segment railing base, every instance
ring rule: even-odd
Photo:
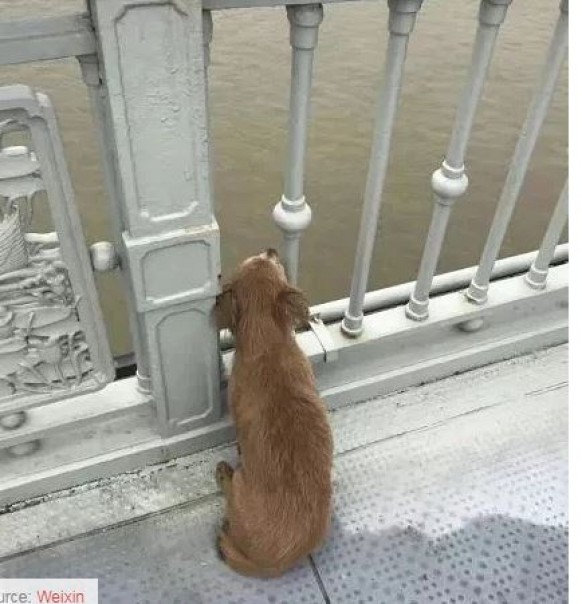
[[[568,265],[552,268],[552,278],[546,290],[540,292],[529,287],[521,275],[491,283],[487,305],[477,306],[468,302],[461,291],[433,298],[429,317],[423,322],[413,321],[406,317],[404,306],[378,312],[366,317],[364,336],[357,340],[348,339],[342,333],[339,321],[327,326],[338,361],[331,363],[317,363],[315,367],[321,393],[331,408],[337,407],[446,377],[531,351],[563,343],[568,340]]]
[[[0,461],[0,514],[3,507],[22,501],[44,496],[50,493],[177,458],[234,440],[234,434],[230,420],[224,419],[205,427],[168,438],[162,438],[155,433],[155,423],[149,406],[140,406],[134,412],[115,418],[49,435],[42,442],[42,452],[27,457],[13,458],[0,451],[0,456],[5,455]]]
[[[566,400],[568,350],[566,345],[523,356],[434,383],[348,407],[332,414],[330,418],[334,434],[336,461],[334,483],[344,496],[350,481],[341,468],[351,467],[353,455],[370,454],[363,449],[374,443],[374,452],[369,461],[373,473],[378,459],[378,451],[390,446],[396,454],[389,466],[406,480],[407,468],[416,467],[422,450],[434,452],[434,444],[440,441],[449,451],[444,455],[452,461],[451,451],[465,452],[450,466],[448,462],[418,469],[418,475],[435,484],[435,469],[440,468],[453,477],[460,476],[458,462],[467,470],[490,473],[491,467],[475,463],[484,445],[493,453],[508,449],[499,442],[503,432],[519,449],[528,443],[552,448],[561,431],[555,429],[564,418],[557,415],[549,424],[543,419],[553,401]],[[27,560],[47,554],[39,551],[56,543],[69,542],[64,555],[71,554],[70,541],[82,536],[85,550],[90,552],[102,542],[104,532],[130,524],[138,531],[160,514],[165,514],[164,531],[175,515],[195,518],[206,505],[216,506],[216,516],[203,519],[203,541],[213,536],[213,524],[217,523],[222,503],[214,477],[215,465],[222,460],[237,463],[236,447],[223,446],[186,457],[94,483],[86,488],[64,490],[38,505],[33,501],[17,506],[14,513],[0,515],[0,561],[27,554]],[[374,494],[361,489],[352,503],[360,503]],[[490,481],[484,479],[481,485],[495,495]],[[499,413],[511,423],[491,421]],[[145,560],[153,560],[151,549],[144,553]],[[431,499],[435,489],[429,488],[425,494]],[[466,483],[467,474],[463,472],[459,484]],[[551,466],[555,468],[555,455],[550,455]],[[206,568],[197,569],[204,575],[210,569]],[[193,540],[198,533],[188,530]],[[201,548],[200,542],[195,541],[196,550]],[[508,458],[499,461],[511,463]]]

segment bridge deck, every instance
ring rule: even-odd
[[[299,568],[279,580],[264,581],[241,578],[230,572],[216,556],[214,542],[222,506],[211,476],[217,459],[235,459],[229,446],[84,487],[0,516],[0,577],[99,577],[100,601],[108,604],[159,603],[194,604],[275,603],[433,603],[567,602],[567,404],[567,346],[561,346],[333,412],[332,417],[336,442],[334,530],[326,547]]]

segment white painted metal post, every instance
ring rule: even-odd
[[[467,300],[481,305],[486,302],[492,268],[498,255],[523,183],[534,148],[553,95],[567,49],[568,41],[568,0],[561,0],[560,12],[538,87],[531,102],[522,131],[518,140],[493,221],[481,257],[478,269],[466,293]]]
[[[304,177],[314,53],[317,43],[319,26],[323,18],[323,10],[321,4],[306,5],[288,6],[287,13],[290,25],[290,41],[292,48],[292,64],[289,113],[288,142],[283,195],[280,202],[273,209],[273,220],[283,233],[283,261],[289,281],[296,285],[298,273],[299,243],[301,234],[311,223],[311,209],[304,197]]]
[[[422,0],[388,0],[390,12],[389,19],[389,36],[383,84],[378,104],[374,136],[364,197],[364,203],[358,237],[358,241],[351,285],[349,306],[342,321],[342,332],[351,337],[357,337],[363,332],[363,304],[366,291],[381,202],[382,194],[388,163],[394,122],[399,96],[409,36],[413,29],[417,14],[422,4]]]
[[[568,182],[566,182],[563,188],[551,218],[537,255],[528,272],[525,279],[529,286],[535,289],[544,289],[547,282],[549,267],[562,232],[565,226],[568,214]]]
[[[219,230],[214,218],[209,173],[207,115],[202,6],[200,0],[160,2],[156,0],[91,0],[91,12],[98,38],[101,64],[115,147],[125,223],[123,245],[132,281],[136,308],[143,320],[152,384],[160,430],[165,436],[207,425],[219,417],[222,411],[219,394],[219,358],[216,331],[212,314],[218,289],[219,259]]]
[[[464,164],[466,151],[478,104],[486,79],[499,29],[504,20],[511,0],[482,0],[479,12],[479,23],[474,44],[472,60],[468,78],[459,105],[446,157],[439,169],[432,174],[432,183],[434,208],[415,287],[405,310],[408,317],[415,320],[425,320],[428,316],[429,294],[441,251],[450,215],[456,200],[464,194],[468,185]]]

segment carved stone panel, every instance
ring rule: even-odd
[[[0,415],[101,388],[113,378],[113,365],[99,305],[88,254],[76,209],[53,110],[47,98],[23,86],[0,87]],[[35,213],[49,209],[54,227],[40,229],[33,226]],[[30,142],[26,146],[9,143],[7,133],[19,129]]]

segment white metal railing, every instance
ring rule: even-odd
[[[491,272],[507,230],[520,191],[545,117],[547,113],[566,53],[568,40],[568,0],[561,0],[560,12],[538,87],[535,93],[513,156],[505,183],[481,258],[477,272],[467,292],[468,299],[479,304],[486,301]]]
[[[417,320],[424,320],[428,315],[429,296],[432,280],[436,270],[449,218],[456,200],[464,194],[468,186],[468,180],[464,166],[466,152],[475,116],[493,54],[499,29],[504,20],[511,0],[494,4],[482,2],[479,13],[479,23],[474,45],[472,61],[468,79],[460,100],[446,157],[439,169],[432,175],[432,186],[434,193],[434,209],[415,287],[406,308],[407,317]]]
[[[51,407],[51,414],[36,408],[36,422],[12,421],[31,405],[0,401],[0,503],[57,487],[224,441],[230,433],[220,388],[222,369],[228,374],[233,340],[229,333],[220,334],[221,356],[211,312],[219,289],[219,230],[214,218],[209,146],[208,85],[214,9],[285,5],[290,28],[291,62],[287,148],[282,198],[273,211],[273,220],[283,233],[282,253],[290,281],[297,282],[301,237],[311,222],[311,210],[303,188],[314,57],[323,16],[323,4],[293,0],[205,0],[184,5],[143,0],[90,0],[90,14],[0,23],[0,65],[76,56],[88,91],[100,148],[113,225],[113,243],[99,242],[90,248],[93,270],[120,270],[124,276],[138,377],[108,385],[102,392]],[[366,291],[409,42],[423,0],[389,0],[388,39],[349,298],[314,306],[310,329],[298,334],[299,343],[313,362],[323,396],[334,405],[443,376],[529,349],[561,342],[567,338],[567,245],[557,245],[567,219],[568,196],[566,183],[538,251],[500,260],[498,255],[567,51],[568,0],[561,1],[554,38],[513,158],[479,266],[435,276],[453,205],[469,187],[464,162],[472,128],[499,32],[512,0],[481,0],[472,57],[444,161],[432,176],[433,212],[416,281],[372,292]],[[32,463],[31,479],[21,479],[19,468],[2,457],[4,449],[23,454],[37,449],[26,445],[53,434],[115,417],[127,421],[126,430],[106,437],[114,443],[93,461],[73,459],[66,465],[61,449],[55,456],[62,468],[42,472]],[[55,175],[55,165],[40,165],[40,172]],[[125,442],[134,430],[141,440]],[[137,23],[147,35],[135,37]],[[183,272],[175,279],[168,266]],[[67,177],[63,161],[57,169]],[[68,203],[75,222],[75,209]]]

